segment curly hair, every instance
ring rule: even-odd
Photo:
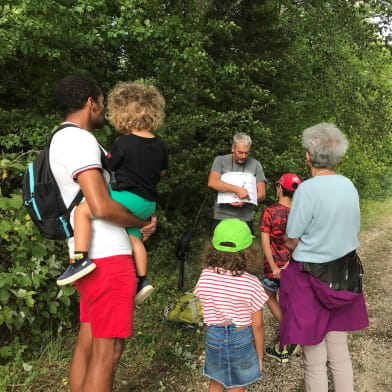
[[[217,273],[229,271],[234,276],[238,276],[255,268],[260,258],[256,248],[253,244],[250,247],[238,252],[225,252],[215,249],[212,244],[208,244],[204,250],[202,257],[202,260],[204,267],[212,267]]]
[[[72,74],[63,78],[55,87],[54,94],[55,101],[59,110],[66,116],[82,109],[90,97],[96,102],[97,102],[102,93],[95,81],[85,75],[77,74]]]
[[[157,88],[151,85],[148,86],[142,82],[137,81],[133,82],[120,82],[109,92],[107,105],[108,109],[107,118],[119,133],[128,133],[134,129],[139,130],[156,130],[163,122],[165,116],[164,111],[165,100]]]

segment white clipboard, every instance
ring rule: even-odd
[[[249,173],[239,172],[229,172],[221,175],[220,180],[224,182],[246,188],[249,194],[250,199],[239,199],[235,193],[229,192],[218,192],[217,199],[217,204],[226,204],[230,203],[243,202],[252,204],[257,205],[257,195],[256,178],[253,174]]]

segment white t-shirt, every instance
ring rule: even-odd
[[[202,272],[194,290],[194,294],[199,298],[202,305],[203,322],[208,325],[234,325],[238,327],[250,326],[252,323],[252,314],[260,310],[268,299],[268,297],[263,288],[261,283],[257,277],[246,272],[239,276],[232,276],[230,272],[217,273],[211,268],[206,268]]]
[[[102,170],[101,159],[101,151],[98,143],[94,136],[88,131],[74,127],[67,127],[56,133],[52,140],[50,147],[50,165],[54,176],[59,186],[63,198],[66,205],[69,206],[78,192],[80,188],[76,180],[78,175],[84,171],[98,168]],[[130,242],[125,229],[100,219],[94,219],[92,222],[92,233],[89,252],[89,257],[93,259],[117,255],[132,254]],[[74,239],[73,237],[68,240],[70,256],[73,256],[74,244]],[[109,174],[104,170],[104,175],[107,182],[109,182]],[[73,212],[70,219],[73,226]]]

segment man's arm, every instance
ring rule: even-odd
[[[87,201],[91,211],[97,218],[106,220],[113,224],[123,227],[137,227],[139,228],[150,224],[149,221],[142,220],[130,213],[130,211],[110,197],[107,184],[100,170],[96,169],[92,169],[80,173],[77,178],[78,182]]]
[[[244,198],[250,199],[248,191],[244,188],[236,185],[230,184],[220,180],[221,175],[220,173],[215,171],[211,171],[208,180],[208,187],[213,189],[219,192],[230,192],[235,193],[238,197],[240,199],[246,199]]]
[[[285,246],[291,251],[293,251],[296,247],[299,241],[299,238],[289,238],[285,233],[284,240]]]
[[[257,192],[257,198],[258,202],[260,202],[264,200],[266,195],[265,182],[263,181],[256,184]]]

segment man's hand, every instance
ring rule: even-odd
[[[234,202],[229,204],[232,206],[237,207],[242,207],[247,203],[243,202]]]
[[[156,231],[157,221],[157,216],[155,215],[154,214],[151,218],[150,223],[147,225],[141,228],[140,230],[143,236],[143,241],[145,241]]]
[[[250,197],[247,189],[243,187],[238,187],[238,188],[235,193],[239,199],[248,199],[249,201]]]

